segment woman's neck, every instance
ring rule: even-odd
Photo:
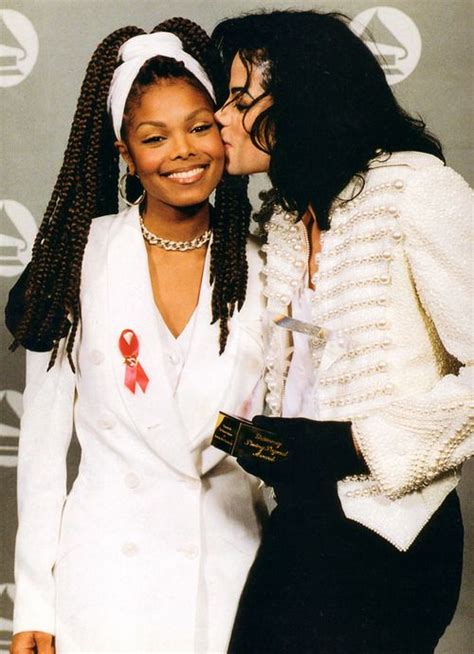
[[[207,201],[203,204],[187,207],[178,207],[162,204],[158,206],[148,205],[143,213],[143,220],[147,229],[161,237],[166,239],[178,241],[184,241],[191,240],[205,232],[209,226],[210,205]]]

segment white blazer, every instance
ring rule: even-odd
[[[209,444],[218,410],[252,415],[263,411],[263,353],[260,320],[263,308],[260,278],[261,262],[255,242],[248,245],[249,272],[248,295],[243,309],[232,317],[226,351],[218,356],[218,324],[211,325],[211,290],[207,257],[191,345],[176,395],[172,393],[163,369],[164,349],[157,336],[157,317],[136,207],[116,215],[94,219],[83,262],[81,303],[82,317],[76,352],[77,372],[74,376],[62,349],[53,370],[45,372],[50,353],[29,353],[18,466],[19,522],[16,555],[16,591],[14,631],[37,630],[55,633],[58,654],[77,652],[225,652],[239,596],[260,539],[260,518],[266,510],[256,480],[242,471],[235,461]],[[126,327],[137,334],[140,344],[139,360],[150,380],[145,394],[137,387],[134,395],[124,384],[125,366],[118,345],[119,336]],[[66,498],[66,455],[74,425],[82,450],[79,473],[70,493]]]
[[[311,313],[312,323],[322,328],[321,339],[317,335],[309,342],[316,384],[310,391],[315,420],[351,420],[353,432],[371,472],[369,476],[347,478],[339,483],[339,495],[346,516],[371,528],[400,549],[405,551],[459,480],[459,466],[474,453],[474,351],[473,326],[474,268],[472,238],[473,194],[466,182],[437,158],[420,152],[402,152],[391,155],[383,154],[371,162],[362,190],[352,183],[341,194],[347,201],[336,202],[331,212],[331,229],[323,234]],[[274,324],[273,314],[288,314],[294,294],[302,283],[309,254],[305,227],[295,223],[295,216],[280,210],[273,215],[267,226],[268,234],[265,294],[268,298],[267,399],[272,415],[280,415],[291,348],[289,333]]]

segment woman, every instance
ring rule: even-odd
[[[209,443],[218,410],[257,413],[263,405],[260,262],[255,242],[246,244],[249,212],[241,181],[222,179],[224,150],[213,114],[224,80],[219,57],[202,28],[180,17],[160,24],[151,35],[134,26],[117,30],[99,45],[88,66],[61,171],[36,242],[31,267],[10,298],[9,317],[17,342],[29,348],[19,458],[19,526],[16,555],[16,595],[12,654],[28,651],[50,652],[225,652],[242,586],[259,542],[262,502],[257,481]],[[66,455],[74,426],[82,449],[80,469],[70,494],[66,497]],[[117,214],[118,151],[129,168],[120,183],[120,191],[130,208]],[[216,187],[216,206],[213,211],[207,198]]]
[[[223,21],[213,32],[230,72],[230,97],[217,114],[226,148],[228,172],[236,175],[267,171],[274,188],[260,216],[268,233],[265,294],[268,298],[268,343],[266,356],[269,417],[256,417],[254,423],[292,441],[290,455],[282,465],[240,463],[275,489],[277,503],[243,593],[230,645],[230,652],[315,652],[327,654],[425,654],[432,651],[454,613],[460,585],[463,531],[456,492],[461,463],[473,453],[472,336],[472,249],[469,234],[473,195],[464,180],[444,164],[441,147],[422,122],[409,116],[397,103],[376,60],[342,15],[313,12],[275,12]]]

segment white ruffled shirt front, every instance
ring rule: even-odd
[[[292,332],[294,350],[289,368],[282,408],[282,416],[290,418],[299,417],[314,419],[314,408],[313,404],[315,376],[308,335],[296,332]],[[300,288],[294,297],[291,306],[293,318],[306,322],[311,323],[311,299],[315,291],[307,286],[307,275],[305,282]]]

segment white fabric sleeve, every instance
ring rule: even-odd
[[[73,430],[73,411],[75,388],[75,376],[61,347],[55,365],[47,372],[51,352],[41,353],[27,352],[27,377],[23,400],[18,462],[18,509],[19,525],[16,542],[15,571],[16,586],[14,616],[14,632],[36,630],[55,634],[55,588],[53,572],[58,543],[62,511],[66,495],[66,457]]]
[[[457,467],[474,453],[474,328],[473,194],[466,182],[450,168],[433,166],[413,172],[407,184],[406,203],[400,213],[400,221],[405,237],[405,253],[419,300],[426,315],[427,329],[434,329],[436,334],[433,342],[439,341],[445,350],[439,360],[446,359],[446,352],[453,357],[453,374],[446,371],[433,388],[387,405],[368,417],[353,421],[354,435],[384,496],[393,500],[423,487],[444,473]]]

